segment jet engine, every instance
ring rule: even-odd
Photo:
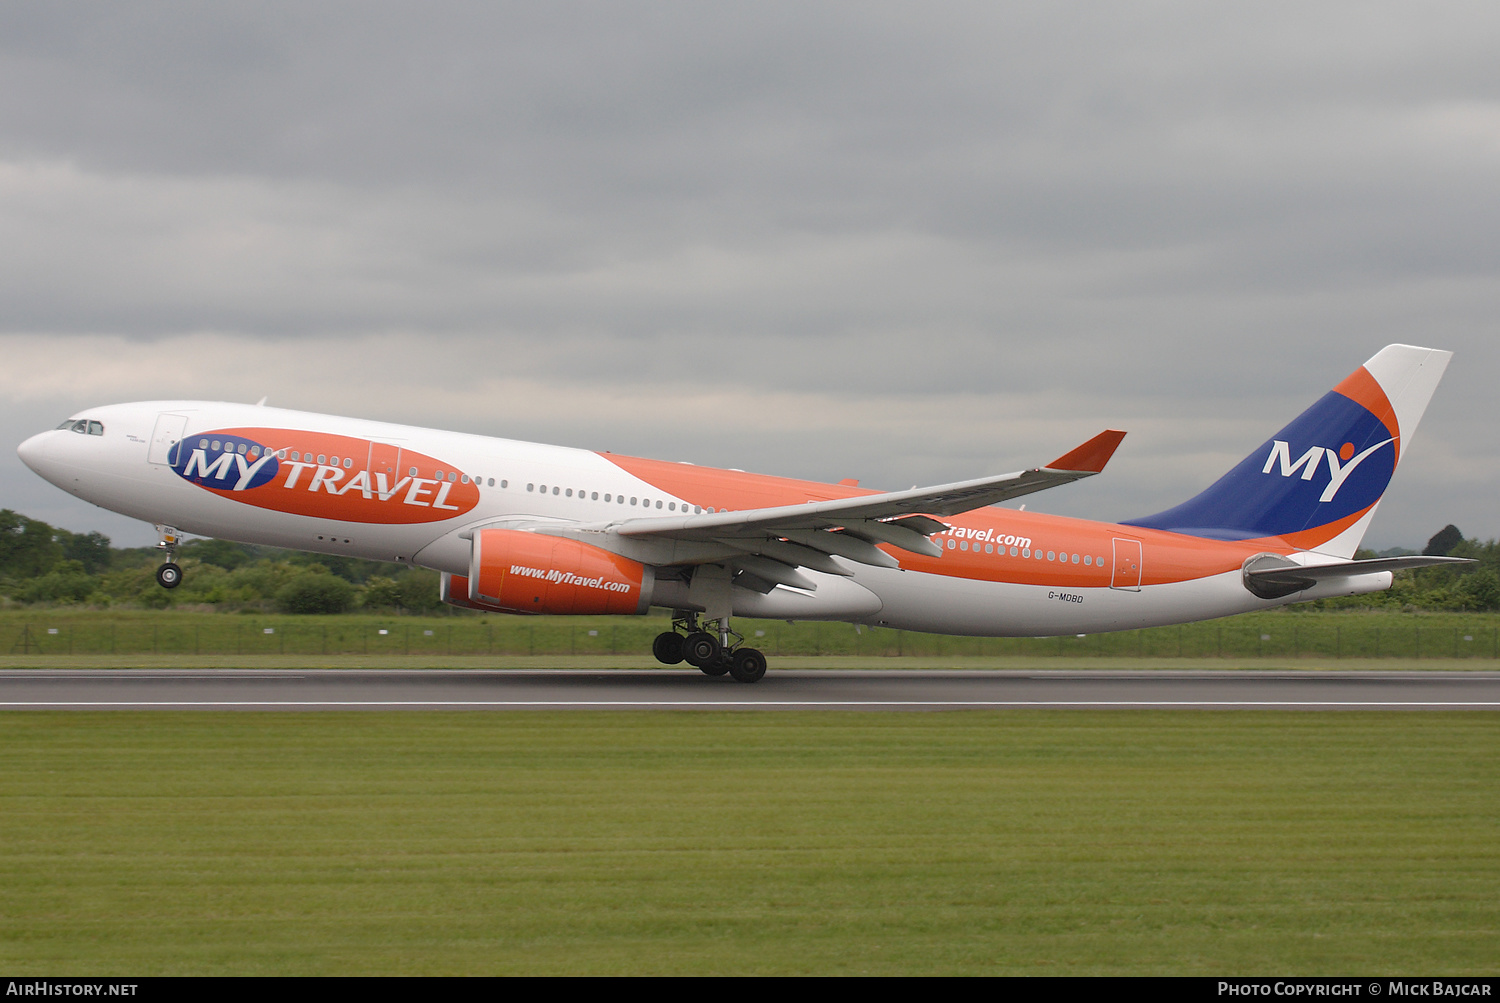
[[[467,596],[454,595],[451,603],[518,613],[555,614],[641,614],[648,610],[656,581],[651,567],[594,546],[569,539],[512,530],[492,529],[477,531],[473,536]],[[463,579],[456,575],[449,584],[455,594]]]

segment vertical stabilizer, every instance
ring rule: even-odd
[[[1218,539],[1280,538],[1290,545],[1345,558],[1352,557],[1451,357],[1451,352],[1404,345],[1386,347],[1201,494],[1173,508],[1128,524]]]

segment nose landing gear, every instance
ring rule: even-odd
[[[183,580],[183,569],[175,562],[175,552],[181,536],[172,526],[156,526],[162,537],[156,548],[164,553],[165,562],[156,571],[155,576],[159,585],[166,589],[175,589]]]
[[[716,629],[717,636],[700,625],[695,611],[674,611],[673,630],[659,634],[652,644],[653,655],[664,664],[676,664],[685,661],[711,676],[729,675],[739,682],[752,683],[760,680],[766,672],[767,662],[761,651],[742,646],[743,637],[730,629],[727,617],[712,622]]]

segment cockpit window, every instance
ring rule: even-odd
[[[56,426],[56,430],[68,430],[73,428],[75,421],[71,418],[65,420]]]
[[[105,428],[101,422],[93,420],[89,420],[88,425],[88,434],[102,436]]]
[[[101,436],[105,433],[103,423],[96,420],[81,419],[77,420],[68,419],[58,425],[56,430],[70,430],[76,433]]]

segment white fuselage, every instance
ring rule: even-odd
[[[621,459],[585,450],[257,406],[189,401],[159,401],[99,407],[79,414],[102,425],[102,435],[56,429],[30,438],[18,450],[29,467],[68,492],[111,511],[194,535],[426,567],[457,575],[468,574],[474,527],[545,523],[588,526],[716,508],[749,508],[774,494],[784,504],[834,497],[857,489],[682,466],[694,489],[633,473]],[[1131,527],[985,507],[950,519],[965,546],[937,535],[943,557],[924,557],[889,548],[900,569],[843,561],[849,577],[804,570],[817,589],[733,590],[735,615],[853,621],[944,633],[1016,636],[1107,631],[1202,619],[1281,605],[1247,593],[1238,571],[1245,557],[1266,545],[1232,544]],[[278,475],[253,504],[242,500],[235,487],[254,477],[253,455],[229,456],[208,440],[224,429],[251,429],[281,458]],[[1390,574],[1374,574],[1299,593],[1298,600],[1388,588]],[[689,591],[662,582],[652,601],[657,606],[693,608]],[[1014,540],[1021,531],[1028,546],[981,551],[980,539],[993,540],[997,523]],[[1141,556],[1132,580],[1116,570],[1121,546]],[[201,475],[211,467],[223,486],[212,490],[183,476],[183,466]],[[362,443],[332,454],[322,443]]]

